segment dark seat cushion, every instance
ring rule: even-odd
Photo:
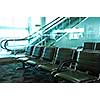
[[[56,64],[52,64],[48,63],[43,65],[38,65],[38,67],[44,70],[46,70],[50,72],[52,72],[53,69],[58,68],[58,65]]]

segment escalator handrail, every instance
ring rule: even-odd
[[[5,49],[2,45],[3,42],[7,40],[8,39],[3,39],[2,41],[1,39],[0,46],[2,49]]]
[[[7,39],[9,40],[5,40],[4,46],[4,50],[5,49],[9,51],[11,51],[11,50],[7,48],[7,43],[10,41],[24,41],[29,39]]]
[[[6,49],[5,46],[6,46],[8,41],[24,41],[29,39],[4,39],[0,42],[0,46],[2,49]],[[2,46],[2,44],[5,40],[4,46]]]
[[[29,40],[27,38],[25,39],[6,39],[6,41],[20,41]]]
[[[64,16],[63,18],[62,18],[50,26],[51,27],[46,28],[46,30],[47,30],[52,27],[52,26],[56,24],[65,18]]]
[[[67,19],[68,18],[64,17],[63,18],[51,26],[44,31],[43,33],[45,33],[52,29],[52,27],[56,27],[53,25],[55,25],[62,21],[63,19],[63,21]]]

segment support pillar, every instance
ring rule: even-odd
[[[46,25],[46,17],[40,17],[41,28]],[[43,36],[43,33],[44,29],[41,31],[41,35]],[[43,37],[42,38],[41,36],[41,41],[43,38]],[[44,43],[43,44],[44,46]]]

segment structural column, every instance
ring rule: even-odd
[[[40,18],[41,28],[46,25],[46,17],[42,17]],[[43,29],[42,32],[44,31]]]
[[[40,17],[40,21],[41,25],[40,23],[41,27],[41,28],[46,25],[46,17]],[[44,29],[41,30],[41,35],[43,35]],[[41,41],[43,38],[44,37],[41,37]],[[43,44],[44,46],[44,43]]]

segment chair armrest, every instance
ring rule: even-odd
[[[58,68],[52,69],[51,75],[52,74],[53,75],[59,72],[66,71],[66,69],[70,66],[64,67],[65,64],[72,63],[79,63],[77,61],[70,59],[71,60],[63,61],[58,65]]]
[[[59,65],[58,69],[61,70],[61,69],[65,69],[71,65],[72,66],[71,64],[76,63],[78,63],[78,61],[72,59],[64,61],[60,64]],[[70,65],[65,67],[63,66],[67,64],[70,63]]]

